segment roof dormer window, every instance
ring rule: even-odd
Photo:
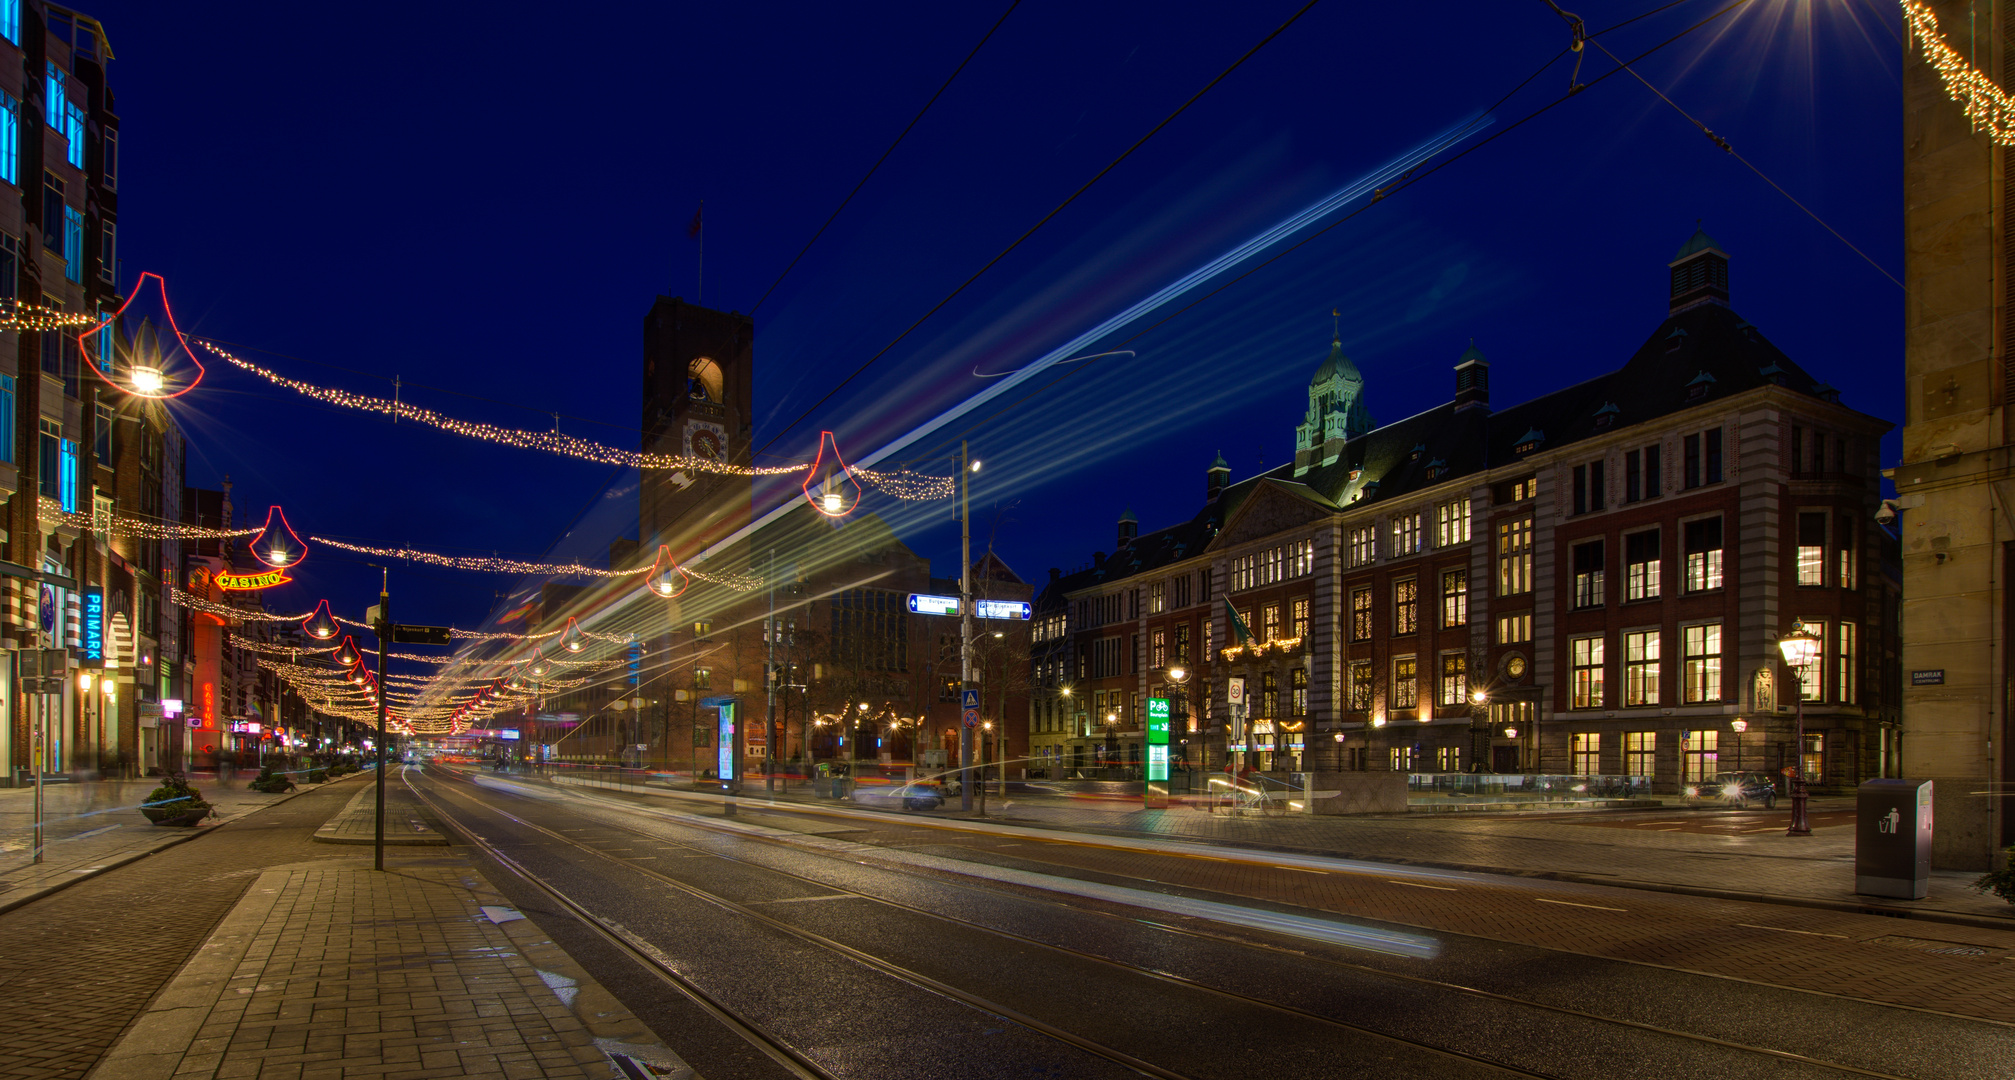
[[[1541,429],[1531,428],[1514,443],[1513,451],[1516,455],[1529,453],[1539,448],[1545,440],[1545,434]]]

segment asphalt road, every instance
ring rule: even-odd
[[[1060,837],[964,837],[907,823],[747,810],[733,819],[621,795],[432,771],[414,782],[453,827],[578,905],[611,932],[832,1076],[889,1078],[1162,1076],[1242,1078],[1543,1076],[1568,1078],[1897,1076],[1955,1078],[2006,1074],[2015,1058],[2015,1025],[1772,984],[1776,961],[1759,958],[1747,978],[1676,970],[1671,958],[1703,930],[1651,920],[1589,898],[1587,888],[1523,880],[1512,898],[1451,878],[1376,881],[1384,892],[1419,900],[1428,916],[1382,921],[1300,903],[1294,866],[1230,879],[1212,856],[1109,851]],[[709,1080],[790,1075],[500,861],[488,876]],[[1437,904],[1486,921],[1515,901],[1503,916],[1642,947],[1644,961],[1429,929]],[[1808,949],[1823,964],[1837,934],[1766,933],[1776,948]],[[2007,962],[1977,961],[1960,974],[2007,983]],[[1344,877],[1311,868],[1309,889],[1339,889]]]

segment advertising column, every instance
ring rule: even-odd
[[[1145,742],[1145,808],[1162,809],[1167,808],[1170,764],[1170,699],[1157,697],[1147,699]]]

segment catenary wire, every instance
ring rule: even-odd
[[[975,57],[1018,6],[1021,0],[1012,0],[1008,7],[980,40],[862,177],[808,241],[751,308],[749,314],[753,315],[817,242],[861,189]]]
[[[977,270],[888,343],[864,361],[794,419],[776,431],[758,452],[765,450],[798,425],[964,291],[1197,102],[1313,8],[1320,0],[1308,0],[1305,4],[1217,75]]]

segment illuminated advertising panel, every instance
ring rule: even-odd
[[[1147,703],[1146,750],[1146,781],[1165,781],[1169,780],[1170,756],[1170,721],[1171,713],[1170,700],[1166,698],[1148,698]]]

